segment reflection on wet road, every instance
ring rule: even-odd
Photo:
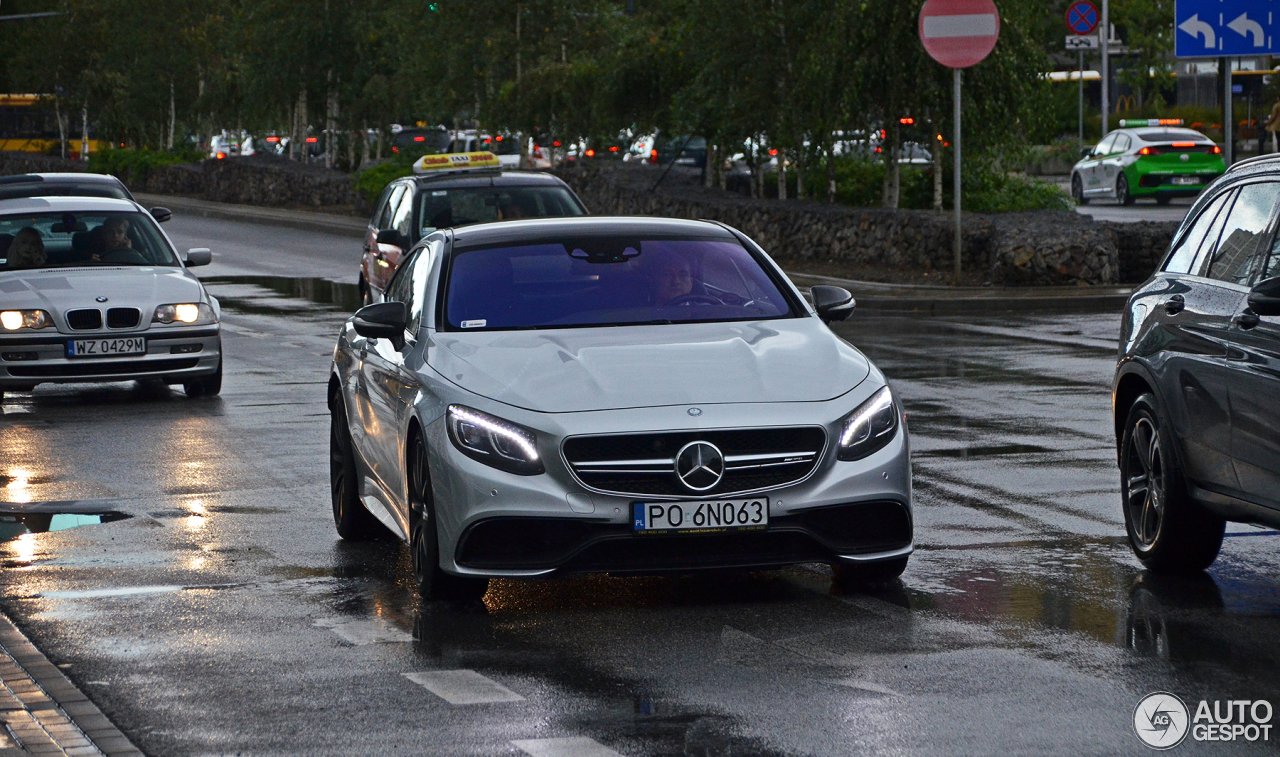
[[[936,319],[857,315],[838,330],[877,361],[904,400],[913,437],[918,550],[900,584],[877,594],[839,595],[821,565],[770,572],[629,578],[582,576],[546,581],[496,580],[480,606],[422,605],[413,594],[407,553],[397,542],[339,543],[328,514],[326,375],[337,327],[356,302],[350,285],[262,277],[210,279],[225,308],[227,371],[222,397],[198,402],[156,385],[54,386],[4,399],[0,428],[0,500],[3,512],[75,500],[132,517],[70,530],[30,533],[0,545],[5,611],[149,754],[515,754],[592,743],[621,755],[1076,754],[1145,753],[1131,731],[1132,707],[1151,690],[1175,691],[1187,699],[1279,699],[1277,533],[1231,525],[1221,559],[1207,576],[1173,580],[1144,573],[1124,543],[1109,406],[1117,317],[1106,315]],[[1181,751],[1248,751],[1248,746],[1186,743]]]

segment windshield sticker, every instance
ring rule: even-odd
[[[447,190],[438,190],[436,191],[432,191],[431,196],[436,197],[443,196],[447,195]]]
[[[485,327],[487,323],[487,319],[480,319],[476,320],[465,320],[460,323],[461,327],[465,329],[468,328],[481,328]]]

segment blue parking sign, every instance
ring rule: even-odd
[[[1248,56],[1280,53],[1280,4],[1271,1],[1247,0],[1176,0],[1175,20],[1176,56],[1180,58],[1195,57]]]

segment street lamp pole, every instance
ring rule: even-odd
[[[1104,137],[1109,129],[1109,101],[1110,97],[1109,76],[1109,39],[1110,35],[1109,12],[1109,0],[1101,0],[1100,46],[1101,57],[1101,133]]]

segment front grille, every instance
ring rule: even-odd
[[[112,308],[107,311],[107,324],[109,328],[116,329],[124,329],[135,328],[139,325],[141,318],[141,311],[135,308]]]
[[[63,365],[23,366],[8,366],[9,375],[16,377],[49,378],[169,372],[189,369],[198,366],[199,358],[185,358],[147,361],[132,360],[91,363],[79,363]]]
[[[100,311],[96,309],[81,309],[67,312],[66,316],[69,327],[74,330],[96,330],[102,328],[102,316]]]
[[[820,427],[777,428],[668,432],[568,438],[563,445],[564,456],[575,476],[587,487],[597,491],[634,496],[720,496],[783,486],[802,480],[813,471],[825,447],[827,433]],[[715,445],[724,456],[724,475],[717,485],[701,492],[687,488],[675,473],[676,456],[683,447],[693,441],[705,441]]]

